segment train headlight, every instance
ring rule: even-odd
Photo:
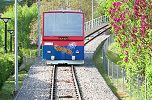
[[[79,50],[76,50],[77,55],[79,52],[80,54]]]
[[[44,45],[53,45],[53,42],[44,42]]]
[[[47,53],[51,53],[51,51],[47,51]]]
[[[72,56],[72,60],[75,60],[75,56]]]
[[[55,60],[55,56],[51,56],[51,60]]]

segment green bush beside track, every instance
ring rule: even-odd
[[[14,62],[15,58],[14,60],[14,54],[0,54],[0,88],[1,88],[3,84],[9,77],[11,75],[14,73],[14,66],[15,66]],[[19,63],[19,67],[21,65],[22,61],[22,57],[20,56],[18,57],[19,61],[18,59]]]

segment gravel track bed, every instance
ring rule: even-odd
[[[76,66],[75,68],[79,85],[81,92],[83,100],[117,100],[117,97],[115,96],[107,85],[103,78],[98,71],[93,62],[93,54],[102,41],[106,39],[109,35],[103,34],[103,35],[98,37],[85,46],[85,64],[82,66]],[[31,67],[26,78],[23,83],[23,85],[21,89],[17,95],[15,99],[16,100],[48,100],[49,96],[50,96],[51,80],[52,70],[53,66],[47,66],[40,60],[42,59],[37,59],[37,63],[32,66]],[[58,67],[57,75],[56,77],[57,81],[56,86],[56,100],[67,100],[66,96],[71,97],[75,97],[73,98],[68,98],[68,100],[77,100],[73,81],[72,79],[71,68],[69,67]]]
[[[50,90],[51,77],[52,71],[52,67],[54,66],[47,66],[43,63],[42,62],[40,58],[35,61],[39,63],[37,63],[32,66],[31,67],[28,73],[28,75],[24,81],[23,80],[23,85],[21,89],[18,93],[15,99],[16,100],[45,100],[49,98]]]
[[[93,54],[98,46],[100,45],[100,43],[108,37],[110,36],[106,34],[106,33],[96,38],[88,44],[85,47],[85,65],[81,66],[79,66],[75,67],[77,75],[77,78],[79,82],[79,86],[81,91],[82,97],[83,95],[83,100],[118,100],[118,99],[113,93],[106,83],[102,76],[101,75],[98,71],[98,70],[95,66],[93,62]]]
[[[77,100],[75,89],[74,84],[73,78],[72,74],[71,69],[70,67],[57,67],[57,71],[56,76],[57,74],[56,79],[56,90],[55,88],[56,92],[55,99],[58,100],[68,100],[66,99],[71,100]]]

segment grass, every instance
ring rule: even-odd
[[[122,84],[121,85],[121,87],[119,83],[121,83],[122,83],[122,78],[121,76],[118,80],[119,87],[118,85],[118,88],[116,84],[117,84],[117,79],[112,78],[115,80],[112,80],[115,87],[117,87],[117,90],[118,91],[116,91],[118,96],[120,100],[130,100],[129,94],[127,93],[129,93],[128,90],[128,86],[126,82],[124,82],[124,93],[122,89]],[[117,44],[113,43],[108,47],[108,49],[106,54],[108,58],[108,59],[116,64],[118,64],[118,62],[122,60],[119,56],[120,51],[118,49],[115,45]],[[132,99],[134,100],[133,97]]]
[[[118,86],[119,88],[116,88],[117,87],[116,84],[117,80],[115,78],[113,81],[111,77],[108,77],[107,73],[106,72],[102,63],[103,58],[102,60],[102,54],[101,49],[104,43],[103,41],[97,49],[95,53],[94,52],[94,56],[93,59],[95,64],[98,69],[98,70],[106,82],[107,84],[111,89],[113,93],[117,96],[119,100],[130,100],[130,99],[127,93],[125,92],[120,92],[123,90],[120,90],[120,85],[119,83],[119,86]],[[120,60],[121,60],[118,55],[119,54],[114,53],[109,50],[108,49],[107,55],[109,59],[113,59],[111,60],[116,63]],[[120,81],[122,81],[120,77],[118,80],[118,82],[121,83]]]
[[[102,63],[102,56],[101,49],[103,45],[104,42],[103,41],[97,49],[95,53],[94,52],[94,57],[93,58],[94,62],[100,73],[103,77],[107,84],[111,89],[114,94],[119,98],[119,96],[117,94],[117,90],[112,83],[110,79],[106,73],[106,72]]]
[[[97,49],[94,55],[94,61],[99,71],[105,80],[107,84],[111,89],[116,96],[117,96],[119,100],[128,100],[133,99],[131,100],[135,100],[139,99],[136,97],[138,97],[137,92],[137,86],[135,87],[132,86],[132,92],[131,90],[132,97],[130,98],[129,92],[130,94],[128,82],[125,79],[124,82],[124,92],[122,89],[122,82],[123,82],[121,74],[119,72],[120,76],[119,75],[118,79],[117,81],[116,74],[116,69],[114,68],[115,69],[114,73],[114,77],[110,76],[108,76],[101,61],[102,61],[102,56],[101,49],[103,45],[103,42]],[[108,48],[106,55],[107,55],[108,59],[116,64],[119,64],[117,63],[123,59],[119,57],[120,52],[116,46],[115,47],[115,43],[112,43]],[[109,70],[113,69],[109,66],[110,68]],[[141,96],[142,100],[144,96]]]
[[[0,100],[13,100],[15,96],[14,92],[15,86],[14,82],[15,84],[15,80],[14,75],[13,75],[9,77],[7,81],[6,80],[1,90],[0,91]],[[26,66],[24,68],[19,70],[18,79],[19,77],[18,81],[19,79],[18,83],[19,81],[19,88],[21,88],[23,80],[24,80],[27,75],[28,71],[30,67],[33,63],[31,64],[24,65]]]
[[[108,50],[106,56],[107,54],[108,59],[109,59],[113,62],[117,64],[117,62],[121,60],[121,59],[118,54],[115,53],[110,50]]]
[[[114,43],[113,43],[109,46],[106,54],[108,58],[109,59],[116,64],[118,64],[116,63],[122,60],[119,55],[120,53],[120,52],[117,46],[116,45],[115,41]]]

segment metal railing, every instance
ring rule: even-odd
[[[91,20],[87,22],[85,22],[84,27],[85,32],[89,31],[95,28],[95,27],[99,27],[101,24],[106,23],[110,20],[109,19],[108,17],[104,15],[105,16],[101,16],[97,18],[93,19],[93,21]]]
[[[141,82],[141,77],[139,75],[135,76],[134,76],[131,78],[127,79],[127,77],[125,69],[120,66],[121,65],[116,64],[109,59],[107,55],[108,49],[108,48],[114,41],[114,37],[112,34],[105,42],[102,48],[102,56],[103,58],[102,62],[105,70],[108,76],[111,81],[111,82],[117,89],[117,93],[124,94],[122,95],[126,97],[126,99],[135,100],[151,100],[147,95],[147,82],[146,75],[143,79],[142,77],[143,80]]]

